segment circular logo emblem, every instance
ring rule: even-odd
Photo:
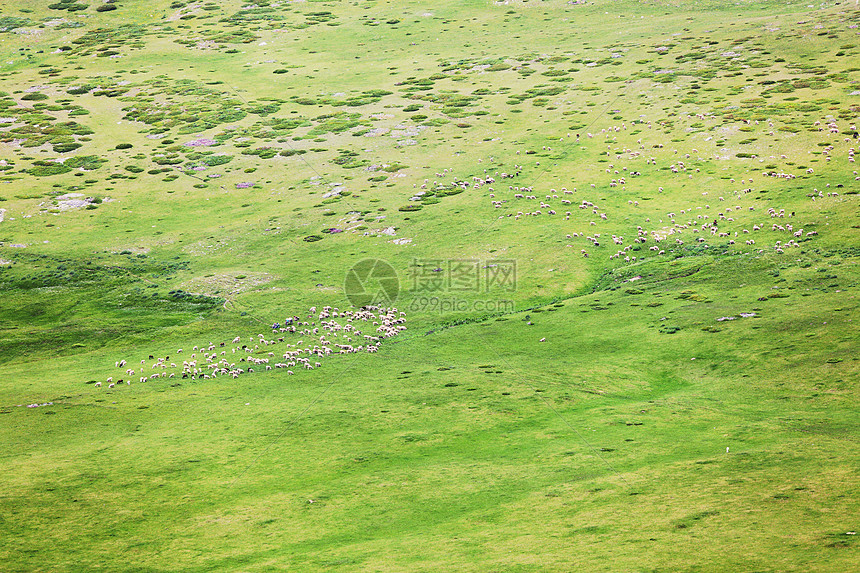
[[[392,266],[385,261],[377,259],[365,259],[355,264],[346,274],[344,286],[345,295],[351,304],[357,307],[370,306],[392,306],[399,295],[399,282],[396,272]]]

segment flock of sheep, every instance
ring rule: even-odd
[[[274,325],[271,335],[259,334],[247,337],[237,336],[228,341],[195,345],[187,358],[179,361],[184,349],[178,349],[172,362],[169,355],[158,357],[151,355],[132,366],[124,359],[116,361],[114,366],[122,372],[123,378],[111,376],[104,382],[111,388],[123,383],[130,385],[134,376],[141,383],[162,378],[171,379],[178,377],[183,379],[206,380],[222,377],[238,378],[242,374],[254,373],[254,368],[266,370],[286,368],[288,376],[294,374],[293,368],[315,369],[322,366],[321,360],[333,354],[345,354],[363,352],[376,352],[383,340],[395,336],[405,329],[405,313],[394,308],[369,306],[356,310],[342,310],[326,306],[317,313],[316,307],[310,308],[304,322],[297,317],[288,320],[286,326]],[[293,343],[285,340],[291,335],[302,338]],[[303,338],[314,338],[313,342],[306,342]],[[101,387],[103,382],[96,382],[95,387]],[[283,351],[274,349],[283,344]]]
[[[819,233],[815,230],[804,229],[793,221],[796,212],[787,213],[785,208],[767,208],[766,215],[771,221],[749,213],[757,211],[752,192],[753,176],[739,181],[738,189],[717,198],[717,205],[711,206],[707,199],[709,192],[703,190],[701,203],[685,205],[683,209],[655,217],[657,221],[645,216],[632,232],[633,238],[597,231],[611,218],[607,211],[573,187],[552,188],[542,193],[529,186],[508,185],[506,192],[489,187],[488,195],[494,209],[516,208],[498,218],[516,221],[558,216],[565,221],[577,220],[574,207],[593,216],[577,219],[595,228],[591,233],[578,229],[565,234],[565,241],[580,238],[587,242],[580,252],[583,257],[589,257],[589,249],[609,245],[620,247],[607,255],[611,259],[622,259],[626,262],[635,262],[638,258],[629,252],[638,244],[646,245],[651,253],[661,255],[673,246],[686,244],[684,240],[707,247],[708,238],[725,238],[728,245],[734,245],[742,239],[747,246],[753,246],[760,231],[776,232],[767,235],[772,252],[780,254]],[[636,149],[617,144],[617,133],[627,130],[627,124],[602,129],[598,134],[587,133],[588,140],[602,134],[607,142],[606,158],[614,155],[617,164],[610,164],[605,169],[607,179],[588,184],[588,191],[604,193],[623,192],[631,181],[643,175],[634,162],[644,160],[646,164],[665,168],[672,176],[692,179],[701,169],[690,166],[691,155],[672,150],[666,161],[662,142],[647,146],[641,137],[636,141]],[[523,166],[516,165],[513,174],[495,173],[471,178],[470,188],[477,189],[496,182],[495,177],[507,178],[519,175]],[[813,200],[840,197],[836,190],[821,191],[813,187],[805,196]],[[795,179],[795,174],[765,170],[760,176],[787,181]],[[853,137],[844,138],[846,160],[853,164],[855,151]],[[822,149],[825,160],[830,161],[836,148],[831,143]],[[840,133],[836,120],[828,120],[827,127],[830,134]],[[455,176],[449,185],[463,187],[468,183]],[[639,207],[639,200],[630,199],[626,202],[636,211]],[[716,119],[705,114],[698,114],[698,119]],[[769,134],[773,134],[773,124],[768,120]],[[657,187],[653,192],[662,193],[664,187]],[[436,177],[449,175],[446,169]],[[420,188],[426,188],[429,183],[426,179]],[[543,151],[552,151],[552,147],[544,146]],[[856,131],[856,125],[850,125],[850,131]],[[694,157],[693,161],[703,161],[702,157]],[[646,122],[647,128],[653,128],[651,122]],[[809,167],[806,174],[815,173]],[[565,247],[574,247],[569,241]],[[855,180],[860,180],[855,170]]]
[[[607,256],[629,262],[638,261],[634,253],[646,246],[651,253],[659,255],[688,241],[706,246],[709,238],[725,238],[727,244],[734,245],[736,238],[748,246],[756,245],[756,237],[768,232],[766,239],[774,240],[771,250],[779,254],[818,234],[795,223],[795,212],[775,207],[767,208],[751,196],[754,177],[740,179],[737,189],[717,197],[713,208],[708,201],[709,191],[701,191],[702,201],[654,218],[643,216],[639,224],[630,223],[632,238],[599,231],[610,222],[610,213],[573,187],[539,193],[531,186],[509,185],[506,194],[489,187],[488,192],[493,208],[504,209],[508,205],[516,205],[516,209],[498,218],[515,221],[556,216],[595,228],[587,232],[579,228],[565,234],[566,247],[573,247],[574,239],[583,239],[586,248],[579,249],[582,256],[589,257],[589,249],[610,246],[617,248]],[[124,376],[105,380],[108,387],[131,383],[134,376],[140,383],[159,378],[210,379],[229,376],[234,379],[258,369],[285,368],[290,376],[294,368],[314,369],[322,366],[321,360],[334,353],[375,352],[382,340],[396,335],[404,329],[405,313],[394,308],[374,307],[343,311],[327,306],[317,313],[315,308],[310,308],[305,321],[289,319],[283,328],[275,324],[270,338],[263,334],[248,337],[245,344],[241,336],[233,337],[230,342],[210,343],[194,346],[188,360],[150,356],[128,369],[126,359],[115,362]],[[637,140],[635,150],[617,143],[617,133],[627,130],[626,123],[600,130],[607,143],[606,157],[616,157],[605,169],[607,179],[587,184],[589,191],[605,193],[625,192],[627,184],[643,175],[634,162],[644,160],[646,165],[657,167],[659,158],[671,176],[692,179],[701,170],[690,165],[691,155],[672,150],[669,160],[665,160],[662,143],[652,144],[648,154],[642,137]],[[523,166],[515,165],[511,172],[497,172],[466,180],[455,177],[448,169],[436,174],[438,178],[452,177],[451,187],[478,189],[496,183],[496,179],[513,179],[520,175]],[[767,178],[790,181],[797,177],[790,173],[766,171],[760,174]],[[284,341],[288,334],[318,338],[311,344],[301,340],[291,343]],[[850,137],[845,137],[847,160],[853,163],[855,151]],[[824,192],[814,188],[806,196],[814,201],[825,197]],[[831,143],[822,150],[825,160],[830,161],[835,148]],[[826,125],[830,134],[839,133],[839,126],[832,120]],[[424,180],[419,188],[440,187],[440,182]],[[373,334],[364,334],[359,328],[362,323],[374,326]],[[639,208],[639,199],[629,199],[627,204],[636,212]],[[837,191],[827,191],[826,198],[840,197]],[[418,200],[426,191],[415,191],[412,200]],[[273,348],[280,344],[286,349],[282,352]],[[658,187],[653,192],[662,193],[664,188]],[[598,134],[587,133],[588,140]],[[714,119],[700,114],[699,119]],[[652,122],[640,122],[650,128]],[[345,319],[343,325],[334,318]],[[575,207],[586,217],[576,214]]]

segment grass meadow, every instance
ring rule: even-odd
[[[2,571],[852,571],[860,559],[857,432],[858,350],[858,116],[860,112],[860,12],[854,2],[701,1],[281,1],[61,0],[53,4],[8,0],[0,8],[0,544]],[[360,314],[349,269],[367,259],[386,262],[385,274],[361,275],[360,288],[391,313]]]

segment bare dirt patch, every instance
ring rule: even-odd
[[[184,291],[194,294],[202,294],[210,296],[229,296],[256,289],[260,286],[270,282],[277,277],[268,273],[243,272],[238,271],[227,273],[215,274],[210,276],[196,277],[185,282],[179,287]]]

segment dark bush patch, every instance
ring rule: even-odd
[[[65,143],[53,144],[52,148],[55,152],[60,153],[65,153],[70,152],[81,147],[82,145],[78,143],[70,142],[72,143]]]

